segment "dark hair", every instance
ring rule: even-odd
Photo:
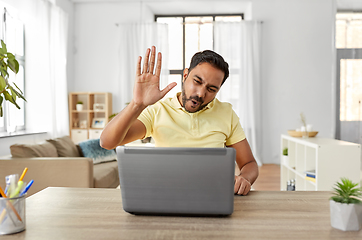
[[[190,63],[189,72],[194,68],[201,63],[202,63],[206,62],[210,64],[214,67],[223,71],[224,73],[224,78],[221,85],[225,82],[229,75],[229,67],[228,63],[224,60],[222,56],[213,51],[209,50],[204,50],[206,51],[199,52],[195,54],[192,58]]]

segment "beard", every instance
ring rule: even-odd
[[[198,95],[190,96],[188,99],[185,92],[184,82],[183,84],[182,82],[182,103],[185,110],[190,113],[194,113],[199,111],[206,107],[208,103],[204,104],[203,105],[204,101],[202,97],[201,99]],[[194,100],[198,102],[199,104],[198,108],[195,109],[195,111],[191,111],[186,108],[186,105],[187,101],[191,101]]]

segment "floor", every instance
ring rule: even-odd
[[[280,191],[280,165],[274,164],[263,164],[259,169],[259,176],[258,178],[253,185],[254,190],[259,191]]]

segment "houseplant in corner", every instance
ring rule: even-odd
[[[6,44],[1,39],[0,58],[0,117],[3,117],[3,111],[2,104],[4,99],[10,102],[15,105],[19,110],[20,108],[19,106],[16,102],[17,96],[25,101],[26,101],[25,97],[23,95],[22,91],[18,88],[16,84],[14,82],[13,85],[17,88],[15,89],[9,82],[9,77],[8,68],[16,74],[18,73],[19,69],[19,64],[14,55],[11,53],[7,51]]]
[[[334,195],[330,199],[330,213],[331,223],[332,227],[345,231],[357,231],[360,229],[362,222],[362,189],[357,187],[359,183],[354,183],[350,180],[346,178],[341,178],[341,182],[336,182],[334,189]]]

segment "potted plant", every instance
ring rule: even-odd
[[[289,163],[288,152],[288,148],[287,147],[283,149],[283,153],[282,160],[285,165],[288,165]]]
[[[13,73],[17,74],[19,70],[19,64],[14,55],[7,51],[6,44],[1,39],[0,58],[0,117],[3,117],[3,111],[2,104],[4,99],[10,102],[15,105],[19,110],[20,108],[15,99],[20,98],[26,101],[25,97],[23,96],[23,92],[19,89],[15,83],[13,82],[14,87],[10,85],[9,81],[9,76],[8,67]]]
[[[78,111],[82,111],[83,109],[83,102],[82,101],[78,101],[76,105],[76,110]]]
[[[341,182],[336,182],[334,189],[334,195],[330,199],[330,215],[331,223],[332,227],[345,231],[357,231],[361,228],[362,220],[362,189],[357,187],[359,183],[354,183],[350,180],[346,178],[341,178]]]

